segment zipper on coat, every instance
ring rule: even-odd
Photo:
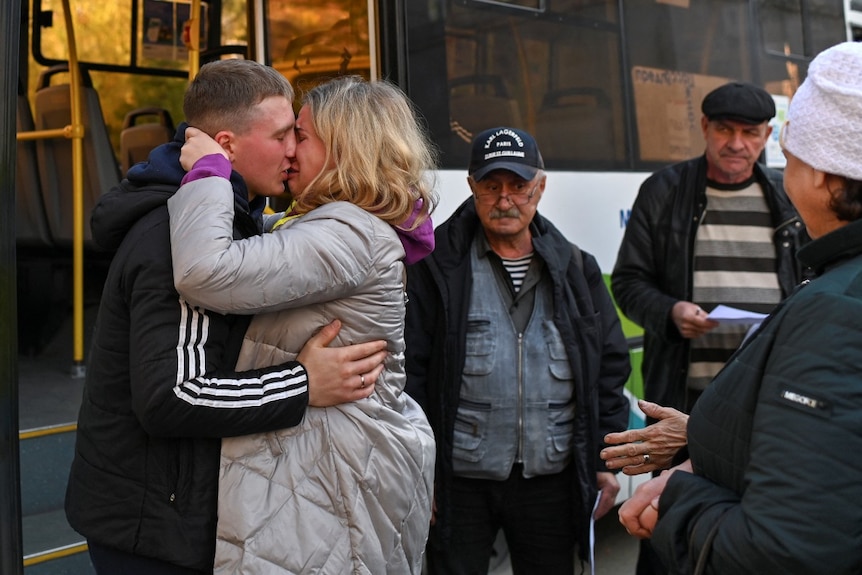
[[[518,442],[516,462],[523,463],[525,441],[524,440],[524,388],[523,365],[523,355],[524,351],[523,340],[523,333],[518,333],[517,366],[518,403]]]

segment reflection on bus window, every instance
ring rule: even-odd
[[[408,10],[408,19],[414,21],[407,37],[421,39],[410,44],[410,94],[431,119],[431,128],[442,147],[445,162],[464,167],[473,135],[495,125],[510,125],[532,132],[541,144],[546,165],[559,169],[584,168],[612,168],[625,162],[624,106],[619,51],[619,25],[618,4],[612,1],[584,2],[551,0],[529,4],[542,10],[527,11],[519,7],[507,7],[477,1],[448,3],[446,11]],[[431,83],[443,76],[448,80],[445,93]],[[433,61],[445,62],[445,72]]]
[[[332,0],[324,2],[317,0],[269,0],[267,8],[267,47],[271,64],[289,79],[300,94],[323,80],[337,75],[357,74],[370,79],[368,2],[364,0]]]
[[[422,111],[441,150],[445,168],[465,167],[471,138],[480,131],[496,125],[513,125],[535,134],[550,170],[651,170],[663,164],[703,153],[703,142],[699,127],[701,98],[710,88],[732,79],[753,82],[778,97],[790,97],[807,71],[807,63],[817,51],[844,40],[843,0],[626,0],[623,4],[609,0],[551,0],[537,1],[434,0],[405,4],[408,27],[408,93]]]

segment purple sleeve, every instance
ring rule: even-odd
[[[203,157],[196,161],[191,170],[182,178],[181,185],[201,179],[214,176],[229,179],[232,169],[230,161],[221,154],[211,154]]]
[[[433,251],[435,243],[434,229],[432,221],[430,217],[426,218],[419,226],[412,230],[406,229],[411,227],[420,214],[423,203],[421,199],[418,199],[415,204],[413,212],[404,223],[399,226],[394,226],[396,232],[405,250],[405,263],[411,265],[419,261],[428,255]]]

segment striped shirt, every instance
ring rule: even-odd
[[[693,301],[705,310],[710,311],[720,304],[761,313],[769,313],[782,298],[776,270],[776,254],[773,239],[774,230],[770,212],[761,188],[753,179],[738,185],[724,185],[709,181],[707,187],[707,208],[696,234],[694,254]],[[709,333],[692,340],[688,377],[688,388],[702,391],[722,367],[744,338],[750,326],[733,326],[721,325]]]
[[[515,259],[500,258],[504,267],[510,276],[515,293],[518,293],[522,285],[528,269],[533,257],[533,252],[523,257]]]

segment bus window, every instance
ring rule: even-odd
[[[132,110],[154,106],[164,107],[173,119],[183,119],[182,99],[188,80],[188,55],[182,34],[189,15],[189,2],[182,0],[134,0],[130,2],[92,2],[84,0],[71,0],[78,56],[81,63],[88,71],[100,99],[105,122],[115,154],[120,158],[120,135],[126,115]],[[34,93],[39,74],[47,67],[65,62],[68,58],[61,0],[34,0],[32,18],[33,49],[28,77],[30,94]],[[247,44],[246,0],[224,0],[220,5],[222,19],[218,22],[209,19],[209,3],[202,1],[202,49],[209,45],[232,46]]]
[[[107,31],[130,30],[132,17],[131,4],[124,2],[72,2],[72,11],[79,61],[84,62],[95,62],[117,65],[128,65],[131,52],[131,35],[125,33],[105,35]],[[35,0],[33,4],[35,17],[39,25],[34,27],[34,55],[44,66],[68,60],[66,30],[63,25],[63,12],[62,3],[58,0]],[[112,38],[110,43],[105,42],[106,37]]]
[[[475,133],[496,125],[513,125],[535,134],[549,169],[609,169],[626,165],[623,84],[619,47],[620,40],[618,3],[610,1],[547,0],[543,2],[491,2],[463,0],[443,3],[417,3],[406,6],[408,25],[408,92],[427,118],[432,132],[441,149],[444,168],[463,168],[467,163],[469,144]],[[471,87],[465,79],[477,80]]]
[[[764,87],[775,96],[790,98],[807,72],[807,63],[816,52],[844,40],[842,0],[756,0],[753,4],[745,0],[694,2],[683,0],[665,3],[652,0],[633,0],[626,3],[626,20],[637,24],[627,26],[626,47],[630,64],[635,116],[637,154],[635,165],[650,169],[661,163],[676,161],[702,153],[703,143],[700,133],[700,101],[709,90],[729,80],[747,81]]]
[[[825,49],[846,39],[842,31],[844,22],[843,3],[839,0],[760,0],[758,4],[759,16],[764,51],[771,54],[800,56],[810,58]]]
[[[299,101],[303,91],[333,76],[348,74],[356,74],[371,79],[371,73],[368,6],[367,0],[339,0],[322,3],[317,0],[268,0],[266,10],[267,22],[266,47],[270,63],[290,80],[297,91]]]
[[[764,54],[759,71],[762,84],[773,94],[781,94],[790,97],[807,74],[808,61],[821,51],[833,45],[845,40],[843,4],[842,0],[795,0],[791,1],[761,0],[757,3]]]

